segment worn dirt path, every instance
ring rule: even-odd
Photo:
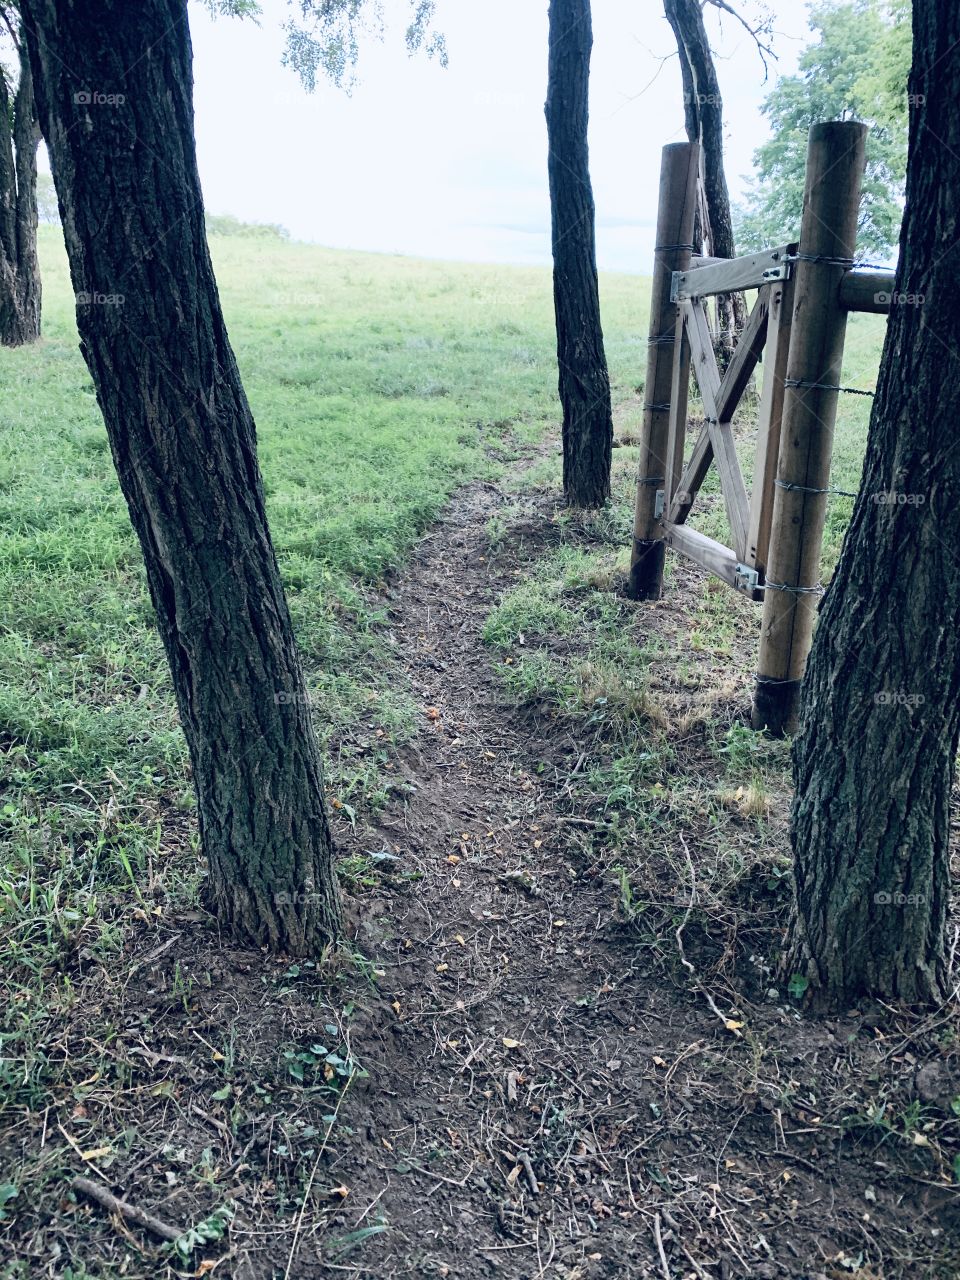
[[[777,953],[782,901],[761,882],[758,897],[694,905],[667,800],[639,837],[604,821],[604,799],[583,786],[598,730],[509,700],[481,634],[490,609],[562,538],[589,544],[589,526],[558,525],[549,494],[509,497],[487,484],[462,489],[384,595],[387,625],[420,713],[419,732],[389,763],[391,799],[373,827],[338,821],[341,852],[379,855],[380,882],[351,898],[355,955],[324,965],[249,952],[220,937],[210,916],[174,905],[152,882],[139,908],[117,907],[123,942],[108,962],[84,947],[73,956],[69,999],[50,1014],[42,1051],[59,1072],[54,1104],[25,1114],[0,1162],[31,1171],[20,1192],[14,1249],[30,1277],[62,1277],[65,1259],[86,1264],[81,1274],[151,1279],[213,1274],[217,1280],[398,1280],[402,1277],[522,1280],[823,1280],[956,1280],[960,1229],[950,1163],[958,1125],[950,1107],[958,1054],[949,1011],[926,1019],[860,1009],[826,1022],[807,1020],[784,998],[766,999],[765,962]],[[184,1264],[65,1188],[81,1171],[180,1230],[235,1205],[231,1227]],[[728,784],[700,719],[670,713],[663,767],[666,792],[702,775],[705,796]],[[687,570],[657,606],[622,606],[624,628],[662,628],[667,656],[678,654],[703,580]],[[703,884],[705,851],[716,838],[716,808],[686,828],[692,868]],[[337,1094],[323,1084],[331,1045],[366,1069]],[[623,919],[615,867],[629,866],[644,900],[633,922]],[[198,874],[199,856],[185,839],[170,853],[164,879]],[[734,818],[723,839],[777,843],[777,830]],[[714,734],[737,722],[743,700],[735,683],[725,703],[711,702]],[[685,695],[668,661],[649,676],[668,709]],[[377,726],[359,724],[347,747],[369,750]],[[695,666],[699,683],[716,689],[715,671]],[[487,524],[496,514],[503,534],[492,545]]]
[[[491,551],[486,522],[508,502],[494,486],[470,486],[427,537],[388,596],[392,633],[423,715],[423,729],[401,759],[409,794],[363,841],[377,840],[421,878],[400,894],[381,895],[365,908],[359,940],[381,968],[387,1020],[369,1023],[371,1084],[354,1103],[366,1126],[362,1142],[341,1146],[330,1173],[351,1186],[352,1223],[374,1202],[389,1228],[342,1265],[354,1276],[558,1277],[574,1280],[600,1276],[777,1280],[846,1274],[841,1262],[869,1243],[878,1206],[900,1205],[884,1229],[895,1254],[900,1233],[942,1234],[942,1192],[910,1185],[884,1190],[886,1163],[818,1131],[814,1090],[802,1099],[804,1084],[840,1051],[857,1058],[837,1023],[800,1030],[794,1012],[763,1009],[756,1040],[723,1025],[735,1013],[719,988],[713,1007],[678,961],[673,930],[684,910],[677,905],[668,930],[668,960],[619,922],[609,835],[574,802],[570,784],[584,760],[584,744],[563,724],[513,709],[480,636],[491,607],[560,535],[544,496],[508,518],[508,535]],[[652,626],[682,619],[683,602],[667,600],[650,615]],[[685,886],[650,884],[650,897],[685,903]]]

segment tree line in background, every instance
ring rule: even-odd
[[[908,112],[907,84],[911,58],[911,20],[909,0],[851,0],[817,5],[810,12],[810,24],[817,38],[801,55],[797,74],[779,78],[762,107],[771,129],[771,137],[754,152],[750,195],[734,214],[740,252],[750,252],[795,239],[802,205],[807,138],[811,125],[831,119],[858,119],[869,126],[858,241],[863,253],[887,259],[897,242],[902,214],[907,154]]]
[[[211,906],[240,937],[291,953],[314,952],[338,940],[341,918],[319,756],[305,684],[266,519],[254,425],[224,325],[207,244],[193,133],[191,49],[185,0],[22,0],[11,20],[23,78],[35,85],[37,109],[21,108],[34,131],[19,134],[6,82],[3,227],[6,254],[9,193],[28,186],[38,118],[49,148],[64,225],[82,349],[97,391],[119,477],[137,534],[191,757]],[[960,315],[953,303],[960,164],[960,13],[933,0],[914,0],[906,199],[897,291],[926,298],[926,308],[893,307],[869,437],[864,484],[811,658],[801,730],[795,743],[797,908],[791,958],[830,1000],[842,1002],[864,994],[924,1001],[944,998],[950,790],[960,730],[960,567],[960,453],[940,424],[957,420],[958,381],[939,377],[945,356],[960,353]],[[609,382],[602,356],[586,137],[590,36],[589,0],[551,0],[548,103],[565,471],[575,485],[595,467],[602,482],[582,505],[602,505],[609,487]],[[310,67],[343,82],[358,55],[357,0],[302,2],[287,57],[309,82]],[[847,17],[881,20],[884,34],[870,53],[873,117],[893,134],[905,12],[860,1],[831,7],[830,38],[852,43]],[[667,0],[687,91],[698,95],[712,73],[697,0]],[[443,57],[443,45],[428,31],[433,5],[413,0],[408,44]],[[685,127],[701,141],[723,139],[719,88],[708,112],[685,112]],[[899,720],[876,716],[878,677],[917,699]],[[701,214],[700,234],[716,245],[727,233],[719,179]],[[97,114],[80,90],[92,84],[125,95],[124,110]],[[895,893],[920,907],[893,929],[883,908]],[[924,492],[927,504],[870,504],[871,492]],[[99,307],[81,299],[124,286],[125,308]],[[250,4],[220,0],[217,12],[250,12]],[[602,436],[586,448],[574,436],[587,429]],[[780,86],[783,102],[796,101],[797,85]],[[593,363],[592,405],[585,377]]]

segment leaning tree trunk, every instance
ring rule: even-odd
[[[694,238],[710,256],[735,257],[732,216],[723,160],[723,109],[719,83],[703,19],[701,0],[664,0],[664,10],[677,44],[683,86],[685,125],[688,141],[701,144],[702,176],[705,210]],[[718,355],[724,367],[732,356],[737,338],[746,321],[746,303],[742,293],[718,296],[716,300],[719,332]]]
[[[823,1002],[843,1005],[864,995],[915,1002],[939,1001],[944,995],[950,794],[960,731],[960,456],[956,426],[960,418],[960,380],[956,375],[960,323],[955,288],[960,261],[960,9],[930,0],[914,0],[914,46],[909,157],[900,261],[870,431],[861,491],[834,581],[825,599],[801,697],[801,722],[793,750],[797,794],[793,814],[797,909],[790,968],[809,977]]]
[[[588,159],[588,98],[592,33],[590,0],[551,0],[549,11],[549,57],[546,114],[549,147],[548,168],[551,201],[554,286],[560,396],[563,412],[563,484],[568,503],[581,508],[601,507],[609,497],[613,434],[610,387],[601,324],[595,241],[595,213]]]
[[[37,247],[38,208],[37,203],[37,154],[40,138],[29,58],[21,38],[19,42],[19,81],[11,103],[4,78],[0,71],[0,345],[19,346],[38,340],[40,334],[41,286]]]
[[[82,349],[93,377],[122,487],[144,555],[148,581],[191,755],[202,839],[209,866],[208,896],[224,925],[242,938],[288,952],[309,953],[336,937],[340,918],[318,752],[305,685],[268,529],[252,418],[225,329],[204,231],[203,205],[195,157],[191,59],[186,0],[23,0],[22,9],[43,123],[63,213]]]

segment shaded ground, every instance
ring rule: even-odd
[[[732,794],[723,830],[747,868],[721,892],[701,864],[719,821],[713,810],[672,823],[667,804],[644,826],[620,819],[594,781],[615,756],[602,721],[566,716],[540,698],[517,702],[498,671],[523,659],[482,644],[490,611],[562,541],[597,549],[597,527],[559,524],[549,499],[534,492],[515,505],[492,485],[466,488],[386,593],[390,632],[420,711],[420,731],[388,766],[390,799],[374,825],[341,823],[345,873],[355,893],[356,955],[321,968],[275,961],[222,944],[201,912],[171,914],[145,897],[117,964],[75,953],[73,995],[51,1020],[45,1053],[63,1063],[57,1106],[31,1111],[4,1141],[5,1166],[27,1168],[0,1255],[0,1277],[215,1275],[222,1279],[428,1276],[587,1279],[602,1277],[795,1280],[856,1275],[866,1280],[960,1275],[960,1220],[952,1161],[960,1146],[955,1010],[918,1020],[890,1010],[853,1010],[833,1021],[807,1022],[774,974],[787,894],[750,851],[763,842],[783,849],[783,798]],[[747,659],[683,679],[669,652],[702,605],[705,581],[687,568],[659,606],[621,604],[623,627],[663,645],[634,711],[634,734],[656,740],[667,791],[671,768],[725,784],[706,732],[736,725],[748,706]],[[67,1195],[67,1175],[82,1172],[180,1229],[231,1203],[232,1226],[179,1265],[145,1233]],[[362,723],[350,747],[361,755],[378,747]],[[545,638],[546,648],[577,650],[578,638]],[[102,1064],[96,1073],[70,1067],[89,1061],[92,1040]]]

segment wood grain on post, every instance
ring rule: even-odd
[[[795,280],[791,277],[770,286],[770,306],[767,324],[766,346],[763,358],[763,381],[758,417],[757,438],[748,530],[746,562],[765,576],[775,495],[774,482],[777,470],[788,357],[793,314]],[[789,247],[796,253],[796,245]]]
[[[847,311],[867,312],[877,314],[889,313],[893,296],[895,292],[895,272],[883,270],[855,271],[851,270],[841,279],[839,287],[839,304]]]
[[[633,549],[627,593],[632,599],[656,599],[661,595],[664,559],[664,499],[665,487],[675,461],[669,457],[669,422],[675,348],[670,337],[679,336],[678,308],[671,300],[672,273],[689,268],[696,207],[700,147],[691,143],[673,143],[663,148],[660,181],[655,263],[652,285],[647,370],[644,388],[644,413],[641,434]]]
[[[810,131],[799,255],[795,273],[793,320],[786,379],[771,536],[767,566],[758,674],[752,725],[777,736],[795,729],[798,691],[810,649],[819,600],[818,590],[822,539],[830,471],[847,314],[839,303],[839,285],[855,253],[861,178],[864,170],[866,126],[854,121],[833,121],[815,125]]]

